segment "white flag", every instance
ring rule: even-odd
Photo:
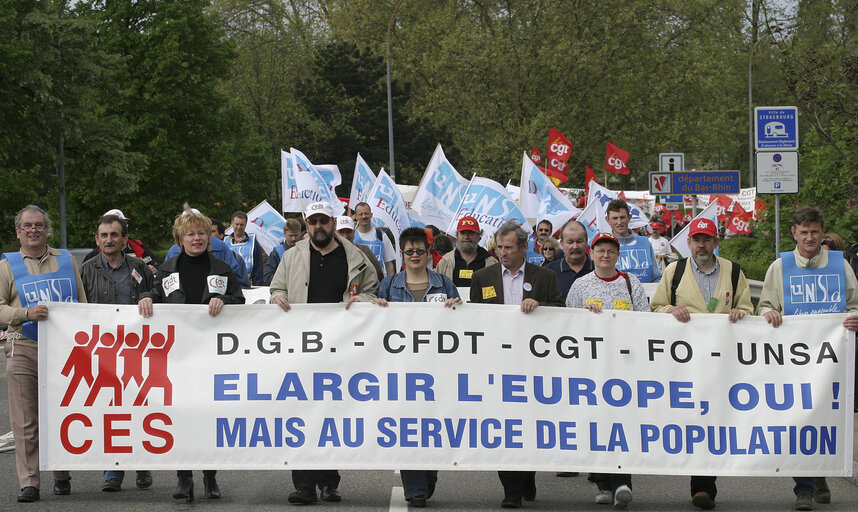
[[[257,242],[267,255],[284,240],[284,235],[283,230],[285,222],[285,218],[274,208],[266,201],[263,201],[247,213],[248,221],[246,228],[246,232],[255,235]]]
[[[500,226],[507,222],[512,222],[520,226],[530,234],[531,228],[524,215],[508,194],[505,187],[490,179],[474,176],[468,186],[460,207],[447,226],[446,232],[452,236],[455,236],[458,221],[464,216],[471,216],[476,219],[483,234],[481,244],[485,244]]]
[[[459,174],[446,158],[439,143],[425,171],[418,189],[411,206],[412,210],[419,215],[419,220],[427,225],[431,224],[441,229],[446,228],[454,218],[468,186],[469,182]]]
[[[373,216],[372,221],[374,227],[387,227],[393,232],[397,259],[395,268],[400,268],[402,262],[399,250],[399,238],[402,231],[411,226],[407,205],[398,187],[392,178],[382,169],[379,173],[366,201],[370,206]]]
[[[358,153],[354,172],[349,200],[349,208],[354,210],[359,202],[366,202],[369,194],[377,178],[369,166]]]
[[[523,213],[529,218],[534,218],[539,222],[547,219],[552,225],[555,231],[569,220],[574,218],[580,214],[581,210],[575,207],[564,193],[557,188],[546,175],[542,173],[532,160],[524,153],[522,165],[519,205]]]
[[[587,204],[596,201],[600,203],[603,217],[607,216],[607,204],[612,200],[619,198],[619,194],[604,187],[592,181],[589,186],[589,191],[587,199]],[[649,220],[643,211],[638,207],[628,202],[630,220],[628,225],[629,229],[634,229],[649,226]]]
[[[294,163],[294,174],[301,206],[301,210],[312,203],[321,201],[326,202],[332,206],[335,215],[341,215],[344,211],[344,205],[331,190],[321,175],[305,155],[296,149],[290,148]]]
[[[282,212],[301,212],[302,208],[294,173],[294,160],[290,152],[281,150],[281,170]]]
[[[610,226],[605,219],[605,215],[601,204],[598,200],[589,203],[580,214],[577,219],[580,222],[585,226],[587,233],[588,243],[592,241],[593,237],[600,232],[612,232]]]

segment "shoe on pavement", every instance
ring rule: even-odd
[[[813,496],[809,493],[801,493],[796,497],[795,504],[795,510],[802,511],[809,511],[813,510]]]
[[[715,503],[714,499],[710,496],[708,492],[702,491],[695,493],[692,499],[692,504],[697,507],[701,509],[708,510],[715,508]]]
[[[110,478],[105,480],[102,487],[102,491],[107,492],[117,492],[121,490],[121,483],[119,479],[115,478]]]
[[[288,495],[288,502],[297,505],[307,505],[319,501],[314,489],[300,488]]]
[[[626,485],[620,485],[616,490],[614,494],[614,509],[626,509],[628,505],[632,500],[632,493],[630,488]]]
[[[608,490],[602,490],[596,495],[595,500],[595,504],[612,504],[614,500],[614,497],[612,492]]]
[[[69,495],[71,490],[70,482],[70,478],[63,480],[54,480],[53,494],[58,495]]]
[[[136,471],[136,489],[148,489],[152,487],[153,482],[152,478],[151,471]]]
[[[817,478],[814,483],[814,488],[813,499],[818,503],[827,504],[831,502],[831,493],[826,481],[825,478]]]
[[[335,487],[331,486],[322,486],[320,494],[320,500],[328,502],[340,502],[342,498],[338,491]]]
[[[409,499],[410,507],[423,508],[427,506],[427,497],[423,494],[414,496]]]
[[[517,497],[505,496],[500,507],[505,508],[520,508],[522,503],[521,497]]]
[[[26,503],[39,501],[40,497],[39,489],[32,486],[28,486],[21,489],[18,494],[17,499],[18,502]]]

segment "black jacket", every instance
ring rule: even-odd
[[[222,276],[227,278],[226,294],[212,293],[210,287],[206,285],[201,304],[207,304],[213,298],[221,298],[225,304],[245,304],[245,299],[237,279],[229,264],[207,251],[210,263],[209,276]],[[163,287],[164,279],[168,279],[174,273],[178,273],[177,264],[182,252],[180,254],[162,263],[155,278],[155,284],[151,291],[140,296],[149,297],[156,303],[172,303],[185,304],[187,299],[181,281],[178,289],[167,295]]]
[[[102,258],[98,255],[83,264],[80,269],[81,279],[84,286],[88,303],[115,304],[115,287]],[[141,298],[142,294],[151,290],[154,283],[154,279],[151,270],[141,259],[126,253],[125,258],[130,270],[131,299],[134,304]]]

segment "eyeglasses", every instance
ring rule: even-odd
[[[306,223],[311,226],[320,225],[327,225],[332,221],[331,217],[325,216],[321,216],[317,217],[313,217],[306,219]]]
[[[609,256],[617,255],[619,251],[615,250],[607,249],[604,249],[600,250],[594,250],[593,253],[600,256],[608,255]]]
[[[402,252],[409,257],[415,254],[419,256],[421,256],[425,255],[428,251],[425,249],[409,249]]]
[[[544,249],[543,247],[543,252],[548,251],[555,251],[555,248],[551,247],[545,247]]]
[[[18,228],[25,232],[30,231],[40,232],[46,229],[46,225],[41,223],[32,224],[28,223],[24,223]]]

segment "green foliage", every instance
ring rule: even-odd
[[[724,240],[719,244],[719,252],[720,256],[729,260],[739,263],[746,277],[753,280],[764,280],[766,271],[775,258],[774,252],[772,246],[763,240],[746,237],[737,237]]]

